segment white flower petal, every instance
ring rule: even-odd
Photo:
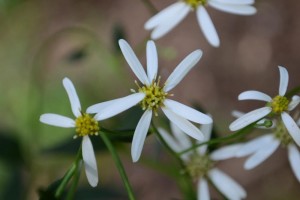
[[[234,200],[243,199],[241,198],[246,198],[246,192],[240,184],[239,184],[225,173],[215,168],[216,169],[212,169],[208,174],[211,179],[213,183],[218,189],[221,193],[229,199]]]
[[[84,136],[82,142],[82,155],[84,163],[85,168],[85,172],[89,183],[92,187],[96,187],[98,183],[98,173],[97,164],[96,160],[95,155],[91,141],[89,137],[90,136]]]
[[[66,91],[68,95],[68,96],[71,106],[72,111],[74,115],[75,116],[77,117],[81,115],[81,106],[77,93],[73,84],[70,79],[66,78],[63,79],[63,84]]]
[[[143,67],[130,46],[124,39],[120,39],[119,41],[119,45],[122,52],[128,64],[134,73],[140,81],[141,82],[146,85],[148,85],[150,84],[147,76]]]
[[[150,83],[155,79],[157,75],[158,65],[158,59],[156,47],[154,42],[152,41],[148,41],[147,44],[147,71],[148,79]]]
[[[188,148],[192,146],[192,144],[190,138],[188,138],[188,136],[175,124],[171,122],[170,125],[172,132],[174,136],[180,145],[182,149],[183,150]]]
[[[219,47],[220,45],[220,40],[214,25],[209,15],[206,10],[203,6],[199,6],[196,12],[199,25],[205,37],[210,44],[215,47]]]
[[[192,108],[178,102],[170,99],[165,99],[164,104],[167,108],[171,110],[176,114],[186,119],[196,123],[205,124],[211,124],[212,122],[212,121],[211,117],[196,110]]]
[[[254,4],[255,0],[215,0],[213,1],[225,4],[229,4],[242,5],[249,5]]]
[[[298,105],[300,102],[300,96],[296,95],[295,94],[292,98],[291,102],[289,103],[288,108],[289,111],[293,110],[297,105],[298,107]]]
[[[204,140],[204,136],[202,132],[190,122],[187,120],[176,114],[170,110],[162,107],[162,109],[165,114],[169,120],[175,124],[185,133],[194,138],[198,140]]]
[[[288,146],[288,156],[290,164],[294,174],[299,182],[300,182],[300,167],[299,169],[300,163],[300,154],[296,146],[292,144]]]
[[[238,118],[244,115],[245,113],[240,111],[234,110],[231,112],[231,114],[233,117]]]
[[[260,164],[268,158],[273,154],[280,144],[280,141],[273,138],[273,141],[269,143],[268,142],[268,146],[263,146],[265,147],[261,148],[248,158],[245,163],[244,166],[245,169],[248,170],[252,169]]]
[[[204,139],[205,137],[204,141],[208,141],[210,139],[213,127],[213,124],[205,124],[200,127],[200,131],[204,134]],[[207,145],[202,145],[196,149],[197,151],[200,155],[204,155],[205,154],[207,149]],[[200,143],[198,140],[196,143]]]
[[[229,13],[233,14],[244,15],[252,15],[256,13],[257,11],[255,7],[248,5],[236,5],[224,4],[211,0],[207,3],[212,7],[218,10]]]
[[[218,160],[223,160],[235,157],[235,155],[238,151],[243,145],[241,144],[232,144],[234,145],[230,145],[222,147],[214,151],[210,154],[210,158],[213,160],[217,161]]]
[[[50,125],[59,127],[70,128],[75,127],[75,121],[72,119],[61,115],[48,113],[40,116],[40,121],[43,123]]]
[[[180,146],[180,144],[176,141],[175,140],[167,131],[161,128],[158,128],[158,130],[161,135],[165,141],[171,148],[172,149],[176,152],[179,152],[185,149],[185,147]]]
[[[98,121],[106,119],[116,115],[132,107],[138,103],[145,97],[145,93],[135,93],[124,97],[113,100],[97,104],[90,107],[86,110],[90,113],[97,113],[94,118]]]
[[[203,54],[201,50],[196,50],[191,53],[183,60],[181,62],[175,69],[168,78],[165,83],[164,91],[167,92],[174,88],[185,76],[197,63],[199,61]]]
[[[289,78],[288,71],[286,70],[287,69],[281,66],[278,66],[280,73],[280,79],[279,90],[279,94],[280,96],[284,96],[287,90]]]
[[[297,145],[300,146],[300,130],[298,126],[294,120],[288,113],[284,112],[282,113],[281,114],[282,120],[286,128],[291,136],[294,140]]]
[[[198,190],[197,188],[197,194],[198,198],[196,199],[201,200],[210,200],[210,196],[209,191],[207,180],[204,178],[200,178],[202,179],[199,179],[197,186]]]
[[[151,38],[155,40],[160,38],[169,32],[177,25],[186,17],[190,10],[190,7],[187,5],[183,5],[182,7],[176,14],[170,15],[166,18],[165,17],[164,21],[154,28],[151,34]]]
[[[241,129],[254,122],[264,117],[270,113],[272,109],[269,107],[262,107],[264,108],[260,108],[247,113],[230,124],[229,128],[231,131],[235,131]]]
[[[152,110],[146,110],[139,121],[135,131],[134,134],[132,142],[131,151],[132,158],[133,162],[137,162],[139,160],[144,144],[145,139],[149,128],[152,116]]]
[[[175,15],[177,15],[177,14],[182,8],[186,6],[187,5],[183,2],[178,2],[176,3],[175,3],[162,10],[158,13],[152,17],[145,23],[144,27],[147,31],[148,30],[152,29],[161,24],[169,20]]]
[[[267,102],[271,102],[272,100],[272,98],[268,95],[264,93],[258,91],[252,90],[248,91],[246,91],[241,93],[238,97],[239,100],[258,100]]]
[[[261,136],[251,140],[247,142],[237,151],[235,156],[238,157],[242,157],[247,156],[256,152],[260,150],[260,149],[265,147],[269,145],[269,143],[272,143],[274,136],[271,134],[268,134]]]

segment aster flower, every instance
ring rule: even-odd
[[[216,161],[222,160],[234,157],[236,152],[242,145],[232,145],[224,147],[214,151],[211,153],[207,152],[207,145],[203,145],[195,149],[184,154],[181,154],[181,157],[184,162],[186,166],[186,171],[197,183],[197,192],[198,200],[209,200],[210,198],[209,190],[208,186],[208,182],[212,182],[215,186],[226,198],[231,199],[241,199],[246,198],[246,192],[241,185],[234,180],[226,174],[217,168],[215,166]],[[164,139],[173,150],[178,153],[191,147],[193,144],[190,139],[185,136],[175,124],[171,124],[171,128],[172,134],[170,134],[165,130],[160,128],[159,131]],[[211,124],[207,125],[202,125],[201,130],[205,136],[205,141],[209,140],[211,134],[212,126]],[[199,140],[195,143],[198,144]]]
[[[91,140],[90,141],[89,135],[97,135],[100,128],[97,120],[89,115],[88,113],[82,112],[80,102],[77,94],[73,84],[68,78],[63,78],[63,85],[68,95],[71,104],[71,108],[73,113],[76,118],[72,119],[61,115],[49,113],[41,115],[39,120],[43,123],[54,126],[66,128],[75,128],[76,132],[74,139],[78,137],[82,137],[82,156],[85,168],[85,171],[89,184],[93,187],[97,186],[98,182],[98,172],[96,159]]]
[[[254,2],[254,0],[181,0],[164,9],[155,15],[146,22],[144,26],[146,30],[153,30],[151,34],[151,39],[157,39],[165,35],[185,18],[190,11],[195,11],[199,25],[204,35],[208,41],[212,46],[217,47],[220,45],[219,37],[212,21],[205,7],[209,6],[221,11],[233,14],[244,15],[252,15],[256,13],[256,9],[252,5]]]
[[[167,98],[171,96],[168,92],[176,86],[201,58],[202,54],[202,50],[197,50],[188,55],[175,69],[162,87],[160,84],[160,77],[157,76],[158,66],[158,61],[156,47],[153,41],[148,41],[147,46],[147,75],[143,67],[128,43],[124,40],[119,40],[119,44],[122,52],[127,62],[136,76],[143,85],[141,86],[136,82],[138,89],[137,91],[132,90],[134,93],[128,96],[94,105],[88,108],[88,112],[93,113],[99,113],[94,117],[98,120],[112,116],[122,112],[139,103],[145,111],[138,123],[134,133],[131,149],[132,160],[135,162],[139,159],[147,133],[151,123],[152,115],[158,115],[158,109],[160,108],[170,121],[178,125],[180,129],[190,136],[198,140],[203,140],[204,137],[200,130],[195,127],[190,121],[197,123],[204,124],[212,123],[212,119],[208,116],[183,104]]]
[[[300,182],[300,172],[299,168],[300,164],[300,154],[298,149],[293,139],[290,135],[285,126],[281,120],[279,121],[273,120],[273,126],[267,129],[272,132],[253,139],[245,143],[241,144],[241,146],[236,152],[235,157],[240,157],[249,156],[245,162],[243,167],[247,170],[251,170],[266,160],[281,146],[284,148],[287,148],[288,156],[289,161],[293,172],[299,182]],[[300,121],[298,118],[297,123],[298,127],[300,125]],[[243,115],[243,113],[234,114],[238,116]]]
[[[300,145],[300,130],[296,123],[293,119],[288,112],[294,109],[298,105],[300,101],[300,97],[296,95],[289,99],[285,96],[287,90],[288,82],[289,77],[286,68],[279,66],[280,78],[279,90],[279,94],[273,98],[266,94],[262,92],[252,90],[241,93],[238,98],[240,100],[258,100],[267,102],[265,106],[261,108],[251,111],[240,117],[231,123],[229,127],[231,131],[235,131],[243,128],[250,124],[263,118],[269,115],[280,116],[282,121],[290,135],[299,147]]]

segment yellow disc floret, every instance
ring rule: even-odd
[[[207,0],[184,0],[184,2],[191,6],[194,10],[196,8],[200,5],[204,5],[203,6],[207,4]]]
[[[293,140],[287,130],[282,121],[281,121],[277,124],[275,132],[275,136],[281,143],[281,145],[285,147],[289,145]]]
[[[213,161],[210,159],[208,155],[204,155],[194,154],[190,156],[190,160],[187,162],[186,166],[186,170],[194,180],[198,180],[200,178],[204,176],[208,173],[208,171],[212,169],[214,165]]]
[[[282,113],[282,112],[287,110],[288,109],[289,101],[286,97],[278,95],[279,96],[274,97],[271,103],[272,112],[277,114]]]
[[[95,135],[97,135],[100,128],[98,122],[88,114],[87,113],[83,113],[82,115],[78,117],[75,121],[76,131],[77,136]]]
[[[143,110],[149,109],[154,111],[155,115],[157,115],[157,109],[162,106],[164,101],[168,95],[163,89],[164,88],[159,86],[160,79],[159,77],[157,82],[153,81],[151,85],[147,86],[139,87],[139,92],[141,92],[145,94],[145,95],[144,99],[140,102],[140,104]]]

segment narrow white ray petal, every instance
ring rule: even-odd
[[[98,121],[100,121],[109,118],[118,114],[132,107],[141,101],[145,96],[145,94],[143,93],[135,93],[124,97],[109,101],[94,105],[88,108],[88,112],[93,113],[97,113],[94,118]]]
[[[265,147],[269,145],[269,143],[272,143],[273,139],[273,134],[267,134],[262,136],[261,136],[251,140],[245,143],[244,144],[236,153],[235,156],[238,157],[242,157],[247,156],[256,152],[260,150],[260,149]]]
[[[139,121],[135,131],[134,134],[132,142],[131,151],[132,158],[133,162],[137,162],[139,160],[144,144],[145,139],[149,128],[152,116],[152,110],[146,110]]]
[[[148,30],[152,29],[159,25],[169,21],[170,20],[171,20],[174,15],[178,15],[177,14],[182,8],[186,6],[187,5],[183,2],[178,2],[169,6],[162,10],[158,13],[152,17],[145,23],[144,27],[147,31]]]
[[[210,139],[212,131],[213,125],[214,124],[205,124],[200,127],[200,131],[204,134],[204,139],[205,137],[204,141],[208,141]],[[196,149],[197,151],[200,155],[204,155],[205,154],[207,149],[207,145],[202,145]],[[198,144],[201,142],[199,141],[195,142]]]
[[[63,79],[63,84],[66,91],[68,95],[68,96],[71,106],[72,111],[74,115],[75,116],[77,117],[81,115],[81,105],[75,88],[73,84],[70,79],[66,78]]]
[[[268,143],[268,146],[263,146],[265,147],[261,148],[248,158],[245,163],[244,166],[245,169],[248,170],[252,169],[260,164],[268,158],[273,154],[280,144],[280,141],[274,138],[273,138],[272,142]]]
[[[175,152],[179,152],[185,149],[185,147],[180,146],[180,145],[167,131],[162,128],[158,128],[158,130],[161,135],[165,141]]]
[[[247,195],[246,192],[243,187],[225,173],[215,168],[216,169],[212,169],[208,174],[211,179],[213,183],[218,189],[221,193],[229,199],[234,200],[238,200],[244,198],[246,198]]]
[[[246,91],[241,93],[238,97],[239,100],[258,100],[268,102],[272,101],[272,98],[268,95],[264,93],[258,91],[252,90],[248,91]]]
[[[284,112],[281,114],[282,120],[286,128],[293,139],[298,146],[300,146],[300,131],[299,127],[294,120],[288,113]]]
[[[256,8],[250,5],[236,5],[224,4],[217,2],[213,0],[208,1],[208,3],[211,7],[212,7],[218,10],[229,13],[233,14],[244,15],[252,15],[256,13],[257,12]]]
[[[203,54],[201,50],[196,50],[191,53],[183,60],[181,62],[175,69],[168,78],[165,83],[164,91],[168,92],[169,91],[175,87],[185,76],[197,63],[199,61]]]
[[[269,107],[262,107],[264,108],[260,108],[247,113],[230,124],[229,128],[231,131],[235,131],[241,129],[254,122],[264,117],[270,113],[272,109]]]
[[[161,23],[153,29],[152,33],[151,34],[151,38],[155,40],[160,38],[169,32],[177,25],[186,17],[190,10],[190,7],[187,5],[183,5],[183,7],[175,14],[168,16],[169,17],[165,19],[163,23]]]
[[[213,1],[225,4],[242,5],[249,5],[254,4],[255,0],[215,0]]]
[[[211,124],[212,122],[212,121],[211,117],[196,110],[192,108],[178,102],[170,99],[165,99],[164,104],[167,108],[171,110],[178,115],[186,119],[196,123],[205,124]]]
[[[289,78],[288,71],[286,70],[287,69],[281,66],[278,66],[280,74],[280,79],[279,90],[279,94],[280,96],[284,96],[287,90]]]
[[[192,146],[192,144],[190,138],[188,138],[188,136],[175,124],[171,122],[170,124],[171,130],[174,136],[182,148],[182,150],[186,149]]]
[[[220,45],[220,40],[214,25],[209,15],[204,7],[205,6],[199,6],[196,12],[199,25],[205,37],[210,44],[215,47],[219,47]]]
[[[91,141],[89,137],[90,136],[84,136],[82,142],[82,155],[84,163],[85,168],[85,172],[89,183],[92,187],[96,187],[98,183],[98,173],[97,164],[96,160],[95,155]]]
[[[198,140],[204,140],[204,136],[202,132],[190,122],[187,120],[176,114],[167,108],[163,107],[162,108],[162,109],[165,114],[169,120],[175,124],[185,133],[194,138]]]
[[[148,41],[147,44],[147,53],[147,71],[148,79],[150,83],[156,78],[158,69],[158,59],[156,47],[154,42],[152,41]]]
[[[130,46],[124,39],[120,39],[119,41],[119,45],[122,52],[128,64],[134,73],[140,81],[141,82],[146,85],[149,85],[149,81],[144,69],[140,62],[136,56],[134,52]]]
[[[213,160],[223,160],[235,157],[235,155],[238,151],[243,145],[244,144],[232,144],[234,145],[230,145],[222,147],[214,151],[210,154],[210,158]]]
[[[293,110],[297,105],[298,107],[298,105],[300,102],[300,96],[296,95],[295,94],[292,98],[291,102],[289,103],[288,108],[289,111]]]
[[[288,156],[290,164],[294,174],[299,182],[300,182],[300,167],[299,169],[300,163],[300,154],[296,146],[292,144],[291,143],[288,147]]]
[[[46,114],[42,114],[40,117],[40,121],[43,123],[54,126],[68,128],[75,127],[75,121],[72,119],[61,115],[48,113]]]
[[[210,196],[209,191],[207,180],[205,178],[201,178],[198,180],[197,189],[197,199],[200,200],[210,200]]]
[[[244,115],[245,113],[237,110],[233,110],[231,113],[232,116],[236,118],[238,118]]]

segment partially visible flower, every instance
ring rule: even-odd
[[[220,45],[219,37],[212,21],[206,10],[205,6],[210,6],[218,10],[229,13],[233,14],[244,15],[252,15],[256,13],[256,9],[251,5],[254,4],[254,0],[181,0],[177,2],[164,9],[157,14],[152,17],[146,22],[144,26],[146,30],[153,30],[151,34],[151,39],[157,39],[165,35],[171,30],[185,18],[189,12],[194,11],[196,12],[197,17],[199,25],[204,35],[208,41],[212,46],[217,47]]]
[[[224,147],[214,151],[211,153],[207,152],[207,145],[203,145],[194,149],[193,151],[189,151],[185,154],[181,154],[181,157],[184,162],[186,166],[186,171],[197,183],[197,192],[198,200],[209,200],[210,198],[208,183],[211,181],[216,187],[226,198],[239,200],[240,199],[246,198],[246,192],[242,186],[226,174],[220,170],[215,167],[215,161],[222,160],[234,157],[236,152],[242,145],[237,144]],[[177,126],[171,123],[172,134],[170,134],[166,131],[160,128],[159,131],[162,136],[167,143],[174,151],[178,153],[189,148],[193,146],[193,144],[190,139],[177,128]],[[212,128],[212,124],[207,125],[202,125],[201,130],[205,136],[205,141],[208,141],[210,138]],[[199,141],[196,141],[196,144],[199,144]]]
[[[293,172],[299,182],[300,182],[300,172],[299,168],[300,164],[300,154],[294,141],[281,120],[277,121],[273,119],[273,126],[267,129],[271,132],[253,139],[245,143],[241,144],[241,146],[236,152],[235,157],[240,157],[249,156],[244,164],[244,167],[247,171],[254,168],[266,160],[281,146],[288,149],[288,158]],[[297,125],[300,126],[300,119],[297,120]],[[242,115],[244,113],[239,113]]]
[[[286,68],[279,66],[280,75],[279,94],[273,98],[266,94],[261,92],[252,90],[250,91],[246,91],[240,94],[238,98],[240,100],[258,100],[267,102],[266,106],[249,112],[235,120],[235,121],[231,123],[229,127],[231,131],[235,131],[243,128],[250,124],[263,118],[271,114],[276,116],[279,115],[283,122],[290,135],[300,147],[300,130],[296,123],[293,119],[288,112],[294,109],[298,105],[300,101],[300,97],[296,95],[289,99],[285,96],[287,90],[288,82],[289,77]]]
[[[89,135],[98,135],[98,130],[99,132],[100,127],[97,120],[89,115],[88,113],[82,112],[80,102],[77,94],[73,84],[68,78],[63,78],[63,85],[68,95],[72,110],[73,114],[77,118],[73,119],[61,115],[49,113],[40,116],[40,121],[46,124],[66,128],[75,128],[76,132],[74,139],[78,137],[82,137],[82,156],[85,168],[85,171],[89,184],[93,187],[97,186],[98,182],[98,172],[96,159],[91,140],[90,141]]]
[[[179,128],[187,134],[198,140],[203,140],[204,137],[200,130],[195,127],[189,120],[196,123],[205,124],[212,123],[212,119],[208,116],[200,112],[185,105],[167,98],[172,95],[167,92],[174,88],[195,65],[200,59],[202,55],[202,50],[197,50],[188,55],[175,69],[162,87],[160,84],[160,78],[157,74],[158,68],[158,61],[156,47],[154,41],[148,41],[147,46],[147,74],[133,51],[129,45],[125,40],[119,40],[119,44],[124,57],[134,73],[143,85],[141,86],[136,82],[138,89],[137,91],[133,90],[134,94],[121,98],[94,105],[88,108],[88,112],[93,113],[99,113],[94,117],[98,120],[115,115],[124,111],[139,103],[144,111],[144,113],[139,121],[134,134],[131,149],[131,153],[133,162],[137,162],[141,154],[145,139],[149,128],[153,113],[158,116],[158,110],[160,107],[169,120],[178,125]]]

